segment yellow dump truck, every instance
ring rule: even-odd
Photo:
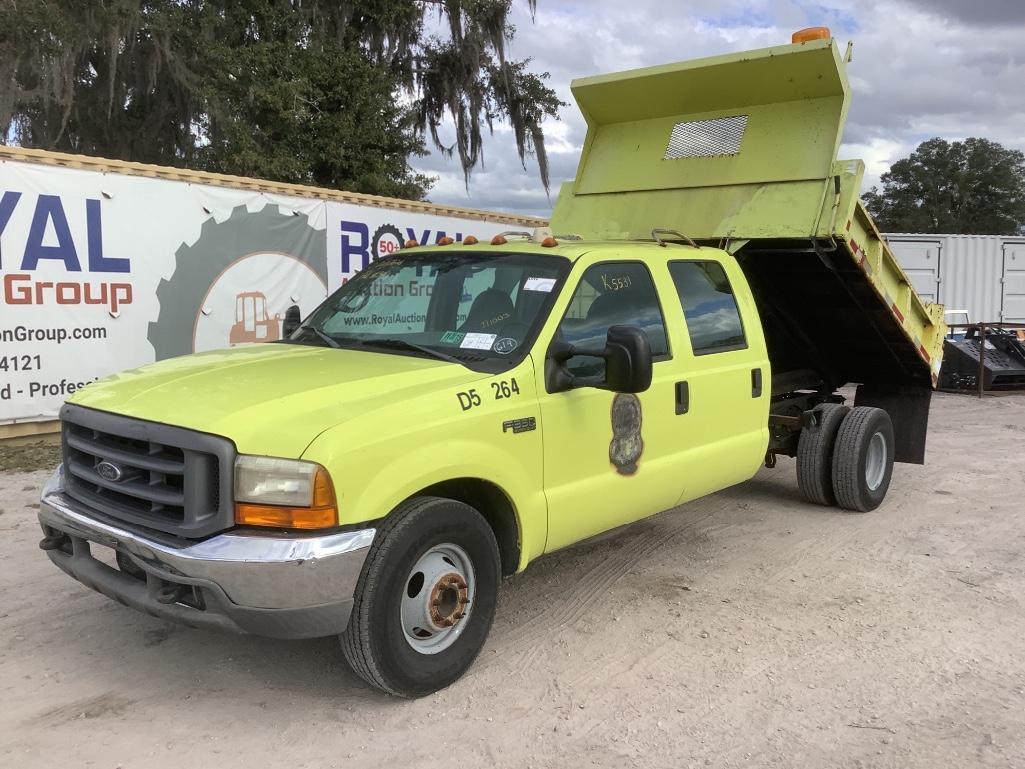
[[[489,241],[408,248],[372,263],[304,320],[289,312],[282,341],[180,357],[110,377],[76,392],[62,411],[64,462],[42,492],[42,549],[71,577],[131,607],[188,625],[290,638],[339,635],[344,656],[367,682],[393,694],[418,697],[452,683],[472,664],[491,628],[500,581],[548,552],[748,479],[780,455],[796,458],[798,484],[808,501],[864,513],[882,504],[895,462],[923,462],[929,402],[944,337],[942,308],[922,304],[858,200],[862,163],[835,160],[850,96],[843,57],[831,38],[814,36],[789,45],[577,81],[572,88],[589,127],[577,175],[561,191],[550,232],[506,233]],[[852,408],[837,388],[858,385]]]

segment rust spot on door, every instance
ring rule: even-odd
[[[642,423],[642,410],[640,401],[635,394],[618,393],[613,399],[611,410],[612,437],[609,449],[610,461],[620,475],[631,475],[637,472],[639,460],[643,452]]]

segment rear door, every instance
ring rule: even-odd
[[[678,353],[688,395],[686,416],[677,423],[679,446],[678,465],[682,482],[680,503],[749,479],[762,463],[768,443],[768,416],[771,382],[768,358],[757,311],[743,275],[733,259],[710,249],[705,256],[696,251],[693,258],[670,260],[666,266],[673,287],[674,301],[665,303],[671,342]]]

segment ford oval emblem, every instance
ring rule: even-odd
[[[124,474],[122,468],[115,464],[106,460],[101,460],[96,466],[96,471],[99,476],[105,480],[113,482],[117,482],[121,480]]]

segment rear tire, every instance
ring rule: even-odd
[[[452,684],[471,666],[483,646],[492,625],[501,575],[499,552],[494,532],[478,511],[455,500],[433,497],[416,497],[402,504],[387,518],[375,537],[357,584],[350,622],[340,638],[343,654],[354,671],[369,684],[399,697],[422,697]]]
[[[842,422],[850,410],[847,406],[831,403],[819,405],[815,410],[818,414],[818,425],[802,429],[799,438],[797,456],[797,476],[799,489],[807,501],[824,506],[831,506],[837,504],[833,489],[833,463],[834,443]]]
[[[886,496],[892,474],[894,455],[894,438],[892,424],[888,413],[882,409],[871,407],[854,407],[840,425],[833,453],[833,490],[839,506],[850,511],[865,512],[876,509]]]

